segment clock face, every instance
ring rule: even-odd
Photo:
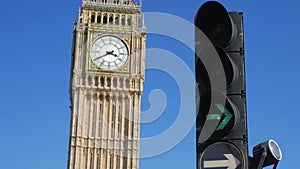
[[[94,42],[91,52],[91,57],[93,62],[96,66],[105,70],[115,70],[121,68],[126,62],[128,58],[128,50],[126,44],[120,39],[116,37],[112,36],[102,36]]]

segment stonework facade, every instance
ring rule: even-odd
[[[74,23],[73,43],[70,84],[71,118],[69,150],[68,169],[138,169],[139,146],[140,130],[140,107],[144,81],[146,37],[146,30],[144,26],[143,16],[141,12],[141,5],[131,0],[83,0],[78,13],[78,21]]]

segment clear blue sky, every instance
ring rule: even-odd
[[[0,136],[0,169],[65,169],[67,165],[67,159],[70,115],[68,94],[73,21],[77,19],[77,11],[82,1],[61,0],[43,1],[36,0],[26,1],[17,0],[1,2],[0,19],[1,24],[0,29],[1,36],[0,41]],[[281,147],[283,154],[283,158],[278,168],[286,169],[298,167],[298,162],[300,119],[300,74],[300,58],[299,51],[300,25],[299,2],[295,0],[277,1],[272,0],[258,1],[239,1],[235,0],[227,1],[221,1],[228,10],[244,12],[245,28],[245,39],[247,86],[247,98],[249,137],[249,151],[252,155],[252,147],[262,141],[273,139],[277,141]],[[146,79],[142,109],[144,113],[150,106],[148,99],[151,92],[165,93],[163,98],[167,101],[164,111],[155,121],[143,124],[141,128],[141,136],[145,138],[157,136],[170,128],[179,114],[181,98],[180,87],[176,78],[166,72],[149,68],[146,72]],[[140,169],[195,169],[195,130],[193,127],[180,143],[168,151],[150,158],[144,158],[140,160]],[[143,12],[162,12],[178,16],[192,23],[195,14],[199,7],[205,1],[195,0],[175,0],[171,1],[153,0],[143,0]],[[148,34],[147,48],[158,48],[175,54],[194,72],[193,53],[183,44],[173,39],[162,35]],[[155,57],[148,56],[147,64],[151,63]],[[156,149],[155,145],[150,149]],[[171,143],[173,138],[169,138]]]

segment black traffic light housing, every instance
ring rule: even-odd
[[[223,5],[218,2],[212,1],[208,1],[200,7],[195,17],[195,49],[196,55],[195,59],[196,67],[195,71],[196,77],[196,107],[197,114],[196,127],[197,155],[198,159],[202,152],[210,145],[217,142],[225,142],[233,144],[240,150],[245,162],[241,165],[243,169],[248,168],[248,140],[247,127],[246,104],[245,66],[244,59],[244,43],[243,14],[240,12],[228,12]]]

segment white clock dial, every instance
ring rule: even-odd
[[[93,62],[96,66],[105,70],[115,70],[121,68],[126,62],[128,58],[128,50],[126,44],[120,39],[114,36],[102,36],[94,42],[94,43],[91,50],[91,57]]]

